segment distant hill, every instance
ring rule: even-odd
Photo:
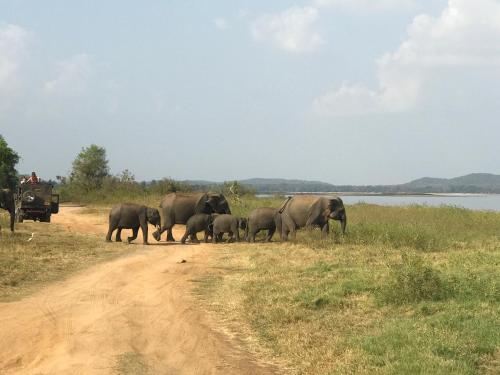
[[[396,185],[336,185],[319,181],[314,181],[286,179],[255,178],[237,181],[252,188],[258,193],[276,193],[317,192],[348,192],[371,193],[390,193],[394,194],[399,193],[496,193],[500,194],[500,175],[484,173],[475,173],[450,179],[425,177],[407,183]],[[192,181],[188,180],[184,182],[198,188],[210,189],[219,186],[221,183],[206,181]]]
[[[449,179],[433,178],[421,178],[402,185],[395,185],[402,189],[406,189],[412,191],[421,192],[464,193],[500,193],[500,175],[484,173],[475,173]]]
[[[241,183],[254,189],[259,193],[282,192],[321,192],[334,191],[331,189],[335,186],[328,183],[317,181],[278,179],[255,178],[238,181]]]

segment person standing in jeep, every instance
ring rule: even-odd
[[[30,177],[27,181],[27,183],[35,184],[39,182],[39,178],[37,176],[35,172],[32,172],[32,173]]]

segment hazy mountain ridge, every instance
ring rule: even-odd
[[[386,193],[500,193],[500,175],[485,173],[474,173],[449,179],[443,178],[436,178],[426,177],[414,180],[407,183],[396,185],[337,185],[319,181],[314,181],[291,179],[267,178],[255,178],[240,180],[238,182],[254,189],[258,193],[315,192],[333,192]],[[186,180],[185,183],[195,186],[216,187],[222,183],[206,181],[194,181]]]

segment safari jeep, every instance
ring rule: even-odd
[[[31,220],[43,222],[50,222],[51,214],[57,214],[59,210],[59,195],[52,193],[53,186],[50,184],[45,182],[33,183],[35,184],[27,183],[21,184],[18,188],[15,198],[16,210],[16,221],[21,223],[25,220]]]

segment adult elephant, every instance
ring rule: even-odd
[[[0,208],[1,208],[8,211],[10,215],[10,228],[12,232],[14,232],[15,212],[15,206],[14,197],[12,191],[9,189],[1,189],[0,192]]]
[[[167,241],[175,241],[172,233],[172,229],[175,224],[186,224],[187,220],[192,216],[199,213],[212,214],[212,213],[227,214],[231,213],[228,202],[223,194],[209,193],[170,193],[164,197],[160,204],[160,210],[162,217],[162,225],[160,231],[153,232],[153,236],[158,242],[161,238],[161,234],[167,230]]]
[[[329,219],[337,220],[341,222],[341,227],[342,233],[345,233],[347,221],[346,212],[342,200],[338,197],[324,197],[312,195],[298,195],[287,199],[283,204],[279,211],[281,215],[281,238],[284,242],[288,240],[288,234],[295,240],[296,230],[300,228],[317,226],[321,228],[323,238],[329,233]]]

